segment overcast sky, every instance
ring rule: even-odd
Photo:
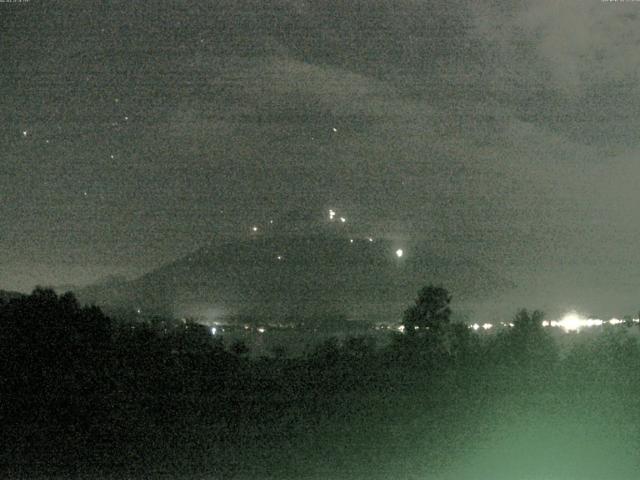
[[[139,1],[32,1],[0,4],[1,59],[0,92],[0,288],[29,288],[35,283],[83,283],[112,272],[138,273],[194,249],[216,234],[232,234],[282,211],[339,208],[375,234],[428,239],[451,255],[464,255],[494,266],[522,286],[547,285],[570,304],[582,302],[576,282],[602,278],[623,297],[615,300],[632,306],[631,292],[639,291],[631,280],[640,258],[636,239],[640,233],[638,135],[640,100],[640,3],[592,0],[480,1],[373,0]],[[589,284],[589,296],[601,287]]]

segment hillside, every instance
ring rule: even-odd
[[[403,245],[403,257],[396,256],[398,245],[389,240],[345,237],[325,234],[304,236],[257,236],[240,240],[221,240],[131,281],[118,281],[88,287],[77,291],[80,300],[105,306],[134,308],[152,312],[203,316],[211,320],[229,315],[242,314],[273,318],[287,316],[308,317],[342,312],[351,318],[378,321],[395,320],[411,300],[420,286],[431,282],[445,284],[458,299],[467,299],[511,288],[510,282],[468,259],[439,257],[424,244]]]

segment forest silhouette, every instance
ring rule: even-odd
[[[98,307],[81,307],[72,294],[57,295],[53,290],[37,288],[32,294],[0,303],[0,418],[3,426],[0,466],[7,475],[34,477],[72,474],[92,478],[111,475],[149,476],[209,474],[211,478],[473,478],[485,470],[495,478],[513,478],[513,472],[551,475],[559,472],[591,479],[617,468],[618,478],[634,478],[636,455],[619,453],[638,442],[638,431],[626,428],[638,421],[640,390],[640,353],[634,325],[605,326],[597,335],[585,335],[564,349],[542,324],[544,314],[520,309],[513,318],[513,327],[492,335],[480,335],[463,324],[451,322],[450,295],[444,288],[430,285],[422,289],[403,317],[404,333],[391,333],[390,343],[380,346],[367,335],[325,339],[301,356],[289,356],[283,347],[266,356],[253,356],[244,343],[212,335],[208,326],[168,319],[138,322],[106,317]],[[597,448],[586,457],[578,452]]]

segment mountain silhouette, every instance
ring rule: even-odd
[[[374,321],[397,320],[420,287],[427,283],[442,283],[458,298],[472,298],[511,288],[511,282],[469,259],[443,257],[432,251],[426,242],[404,243],[402,258],[395,253],[401,246],[394,240],[344,236],[328,233],[305,235],[257,235],[242,239],[222,239],[131,281],[120,279],[83,288],[76,292],[81,301],[107,307],[127,308],[177,316],[202,315],[209,318],[233,315],[246,315],[273,319],[285,317],[309,317],[340,313],[352,319]]]

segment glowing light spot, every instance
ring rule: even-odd
[[[254,232],[257,232],[258,231],[258,227],[256,226],[254,226],[250,229]]]
[[[403,257],[404,253],[402,249],[397,249],[395,253],[398,258],[399,258]]]
[[[333,209],[329,209],[329,220],[332,221],[333,221],[336,214],[334,210]]]
[[[575,312],[569,312],[556,324],[568,332],[571,331],[578,331],[581,327],[585,326],[585,318],[581,317]]]
[[[28,133],[27,129],[26,131],[25,129],[22,133],[23,137],[27,137]]]
[[[477,331],[480,327],[480,325],[476,323],[475,323],[470,327],[475,331]]]
[[[484,323],[482,326],[482,327],[484,330],[488,330],[492,328],[493,326],[492,324],[488,323]]]
[[[217,327],[213,326],[215,327],[211,327],[211,333],[212,335],[216,335],[217,331]]]
[[[405,326],[403,325],[401,325],[397,327],[397,330],[400,332],[404,332],[405,330]]]
[[[369,242],[373,242],[373,238],[369,237],[368,240]]]
[[[129,119],[128,115],[127,117],[126,115],[124,118],[125,121],[128,121]]]
[[[281,261],[283,258],[281,255],[278,255],[277,258],[277,260]]]
[[[336,129],[338,128],[333,127],[332,130],[335,134],[338,130]]]
[[[260,327],[257,329],[259,333],[264,333],[265,331],[266,330],[262,327]]]
[[[343,223],[347,222],[346,221],[346,218],[344,217],[340,217],[340,221]]]
[[[111,156],[110,154],[110,158],[113,159],[116,157],[112,154]]]
[[[354,240],[352,239],[350,239],[350,243],[354,243]]]

